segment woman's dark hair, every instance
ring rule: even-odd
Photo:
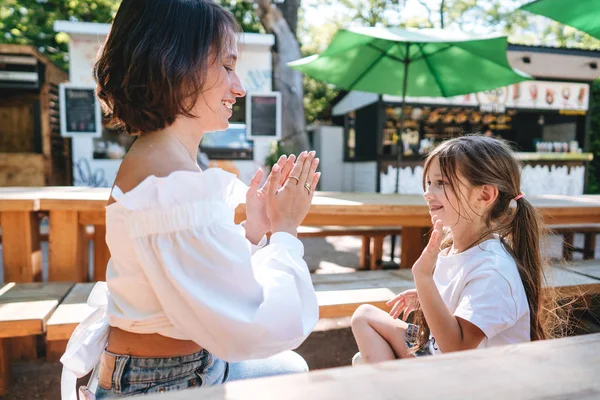
[[[194,117],[191,112],[197,97],[203,90],[209,65],[215,60],[220,60],[223,52],[233,48],[236,34],[240,31],[239,26],[232,14],[212,0],[123,0],[114,19],[110,33],[94,67],[94,75],[97,85],[97,94],[105,113],[112,118],[112,124],[124,129],[130,134],[138,134],[164,128],[172,124],[178,115]]]

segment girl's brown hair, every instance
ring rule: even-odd
[[[443,142],[430,153],[425,162],[423,177],[423,189],[433,160],[438,160],[443,179],[449,183],[443,187],[454,191],[459,199],[460,208],[464,207],[461,194],[457,190],[461,181],[475,187],[486,185],[492,185],[498,188],[498,197],[487,215],[484,216],[487,229],[474,244],[493,233],[498,235],[507,250],[515,260],[525,291],[530,311],[530,332],[531,340],[540,340],[560,335],[562,319],[558,317],[556,296],[549,288],[543,289],[545,277],[540,248],[540,240],[545,229],[542,221],[536,210],[524,196],[511,207],[514,198],[520,194],[521,180],[521,163],[507,143],[501,140],[479,135],[468,135]],[[420,349],[429,339],[430,333],[422,311],[418,310],[415,314],[415,324],[419,325],[419,334],[412,350]],[[446,236],[442,245],[444,249],[452,244],[452,237]]]
[[[239,26],[232,14],[212,0],[123,0],[116,15],[106,42],[94,67],[94,75],[97,85],[97,94],[105,113],[110,116],[113,124],[132,134],[154,131],[171,125],[179,114],[194,118],[191,112],[197,97],[202,91],[205,83],[207,70],[211,62],[220,62],[223,51],[232,48]]]

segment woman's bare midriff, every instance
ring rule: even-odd
[[[122,355],[128,355],[140,357],[151,357],[162,358],[183,356],[193,354],[201,351],[204,349],[196,343],[190,340],[180,340],[167,337],[157,334],[141,334],[129,332],[115,327],[111,327],[107,346],[106,350],[112,353]]]

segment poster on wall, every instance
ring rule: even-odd
[[[95,86],[83,86],[66,83],[60,85],[59,90],[60,117],[61,135],[71,137],[85,135],[89,135],[93,137],[100,136],[102,132],[101,115],[100,107],[95,94]]]
[[[281,123],[282,119],[281,104],[281,96],[280,92],[270,92],[268,93],[251,93],[247,95],[246,102],[246,111],[247,139],[253,139],[262,138],[276,140],[281,139]]]
[[[488,112],[504,112],[506,108],[522,109],[545,110],[587,111],[589,107],[590,85],[585,83],[539,81],[533,80],[518,83],[508,86],[482,92],[469,94],[447,98],[439,97],[407,97],[406,102],[410,104],[426,104],[480,107],[481,111]],[[401,97],[384,95],[383,100],[389,102],[401,102]]]

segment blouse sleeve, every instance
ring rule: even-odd
[[[129,209],[126,218],[128,234],[139,262],[166,315],[173,325],[187,337],[226,361],[236,361],[253,358],[263,358],[299,346],[312,330],[318,318],[318,306],[309,271],[303,259],[303,245],[298,239],[286,233],[276,233],[272,235],[270,244],[252,254],[252,246],[245,236],[244,228],[234,223],[234,209],[245,194],[246,187],[232,175],[220,170],[207,170],[186,184],[179,178],[177,187],[172,187],[168,181],[163,185],[150,185],[152,190],[133,191],[121,196],[123,205]],[[147,202],[141,210],[134,198],[142,195],[146,200],[155,196],[157,202]],[[171,191],[185,189],[186,193],[196,193],[197,197],[186,199],[189,194],[178,195]]]

